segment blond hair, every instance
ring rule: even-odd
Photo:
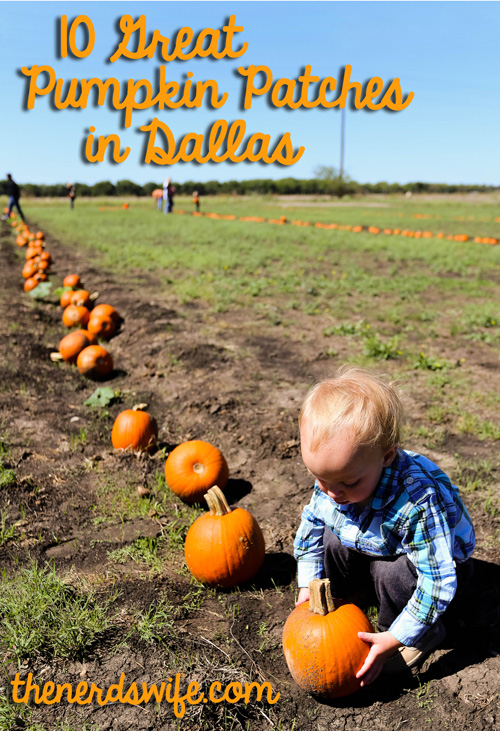
[[[323,380],[316,384],[309,390],[300,411],[299,422],[301,428],[307,424],[309,449],[313,452],[340,432],[351,431],[359,444],[375,447],[379,446],[385,451],[400,441],[400,435],[403,418],[403,405],[393,385],[363,369],[351,366],[344,366],[339,369],[334,377]]]

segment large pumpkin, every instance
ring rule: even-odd
[[[63,337],[59,344],[59,352],[64,360],[71,363],[76,363],[79,353],[85,348],[91,345],[96,340],[86,330],[77,330]]]
[[[329,579],[314,579],[309,584],[310,600],[296,607],[286,621],[283,632],[283,647],[286,661],[291,674],[297,684],[303,689],[320,697],[333,698],[345,696],[355,692],[360,688],[360,680],[355,677],[362,666],[369,652],[369,645],[357,637],[358,632],[374,632],[373,628],[366,616],[356,605],[347,603],[336,608],[330,592]]]
[[[92,311],[89,321],[87,325],[88,330],[98,338],[109,340],[114,334],[117,326],[116,321],[109,316],[105,315],[97,315]]]
[[[113,370],[113,359],[109,352],[101,346],[97,345],[90,345],[82,350],[79,354],[77,360],[77,367],[81,374],[97,380],[106,376]]]
[[[76,287],[80,285],[80,276],[76,274],[68,274],[63,280],[63,286]]]
[[[165,464],[165,476],[167,484],[173,492],[179,496],[184,502],[191,503],[200,502],[210,487],[217,485],[223,490],[227,482],[229,475],[227,463],[220,450],[208,443],[200,440],[195,440],[182,443],[173,450],[168,457]]]
[[[262,565],[265,555],[265,546],[263,534],[257,521],[249,512],[241,508],[231,510],[220,488],[215,486],[208,490],[204,497],[211,511],[199,517],[192,525],[188,531],[185,542],[185,559],[189,570],[196,579],[210,586],[230,587],[247,582],[255,575]]]
[[[86,307],[73,305],[69,305],[64,310],[62,319],[65,326],[69,328],[80,326],[84,328],[88,325],[90,315],[89,311]]]
[[[135,451],[145,451],[153,447],[156,442],[158,434],[158,428],[155,419],[148,413],[140,410],[128,409],[119,414],[114,423],[111,436],[112,444],[115,449],[131,449]]]

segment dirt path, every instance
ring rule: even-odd
[[[297,689],[288,674],[280,645],[282,626],[294,603],[292,541],[312,485],[300,461],[296,417],[307,386],[329,369],[318,353],[313,337],[302,338],[301,322],[287,337],[267,320],[243,311],[215,314],[200,306],[182,306],[172,297],[160,295],[154,277],[132,271],[127,282],[90,264],[89,257],[47,238],[60,275],[77,270],[88,288],[101,292],[100,301],[112,303],[126,319],[121,333],[109,343],[117,369],[109,385],[122,392],[123,402],[110,407],[108,415],[97,414],[83,404],[96,387],[67,366],[51,363],[49,356],[64,333],[58,306],[30,301],[21,291],[21,257],[5,227],[0,234],[0,421],[8,448],[7,465],[16,472],[16,486],[0,491],[0,508],[8,510],[9,521],[16,523],[16,539],[0,548],[0,567],[10,567],[14,558],[25,564],[29,554],[41,560],[52,559],[59,571],[73,570],[76,578],[104,588],[112,581],[118,582],[123,625],[164,591],[179,606],[190,590],[189,578],[177,572],[179,557],[167,563],[162,575],[151,580],[130,563],[110,566],[107,551],[131,544],[137,536],[160,536],[165,525],[154,515],[129,517],[123,494],[142,483],[155,490],[155,475],[163,469],[165,452],[186,439],[202,438],[215,444],[225,453],[230,469],[229,501],[253,511],[264,531],[268,555],[256,589],[234,594],[211,594],[197,611],[187,608],[177,621],[178,631],[203,654],[209,672],[215,672],[217,653],[203,641],[215,635],[232,637],[231,651],[237,650],[236,665],[252,677],[269,678],[282,697],[276,706],[249,716],[251,729],[271,728],[268,717],[287,731],[385,729],[419,731],[430,723],[434,729],[493,729],[499,721],[500,568],[490,561],[477,560],[475,602],[464,617],[453,617],[446,646],[431,657],[418,678],[385,679],[335,707],[320,704]],[[167,671],[164,651],[133,639],[117,649],[117,636],[112,636],[83,663],[26,663],[22,671],[47,672],[55,682],[77,682],[82,676],[109,686],[125,671],[128,679],[158,680]],[[125,407],[143,401],[159,421],[161,451],[142,459],[113,453],[109,439],[113,417]],[[154,709],[86,707],[84,718],[101,729],[177,729],[173,716],[158,717]],[[92,507],[101,501],[106,484],[111,495],[121,495],[123,505],[99,522]],[[56,710],[42,707],[36,717],[51,725]],[[199,720],[185,718],[181,726],[199,728]],[[67,718],[73,710],[60,706],[56,713]],[[256,630],[266,624],[265,644]],[[490,552],[498,558],[498,547]]]

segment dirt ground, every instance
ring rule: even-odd
[[[448,621],[448,640],[426,663],[418,676],[383,678],[342,702],[327,706],[304,693],[290,679],[280,644],[283,624],[293,607],[295,574],[292,542],[312,486],[298,454],[297,414],[307,386],[333,368],[320,355],[306,315],[297,314],[296,328],[286,337],[265,319],[240,310],[217,314],[200,305],[181,305],[157,286],[153,276],[131,271],[125,278],[99,269],[88,254],[70,249],[48,236],[47,244],[60,275],[76,270],[90,289],[100,291],[100,301],[112,303],[124,317],[123,329],[109,344],[117,368],[108,384],[124,393],[123,403],[111,406],[105,418],[82,404],[96,387],[68,366],[52,363],[49,357],[63,335],[60,307],[31,301],[21,290],[21,254],[5,226],[0,234],[0,421],[9,449],[9,465],[17,474],[16,487],[0,491],[0,508],[7,508],[22,537],[0,548],[0,567],[11,570],[14,559],[25,565],[30,555],[41,560],[51,559],[62,573],[69,571],[104,589],[110,580],[107,551],[132,543],[137,536],[160,536],[163,523],[153,515],[147,519],[116,519],[94,525],[91,507],[103,482],[155,488],[155,473],[163,470],[164,454],[186,439],[201,438],[216,444],[225,454],[230,468],[229,501],[252,511],[266,537],[267,557],[254,589],[237,593],[211,592],[198,610],[187,609],[176,622],[184,644],[206,654],[206,673],[220,678],[221,656],[209,641],[217,633],[231,638],[239,653],[235,665],[255,679],[267,679],[281,695],[277,705],[240,712],[238,729],[280,728],[287,731],[374,731],[378,729],[418,731],[430,725],[436,731],[455,728],[480,730],[500,728],[500,557],[498,546],[484,546],[477,554],[472,600]],[[131,638],[124,646],[118,627],[80,662],[32,660],[21,665],[22,678],[30,671],[59,683],[85,679],[107,687],[125,671],[128,682],[157,682],[173,671],[162,649]],[[148,578],[131,563],[112,567],[121,593],[116,603],[125,627],[134,608],[146,609],[163,591],[180,606],[190,583],[171,560],[160,577]],[[114,416],[128,405],[144,402],[160,424],[160,450],[142,459],[114,453],[109,439]],[[187,716],[178,723],[168,709],[160,717],[152,705],[147,707],[93,705],[77,712],[101,730],[203,728],[209,717]],[[55,718],[70,719],[76,710],[63,706],[35,708],[35,719],[55,728]],[[265,621],[269,630],[265,648],[255,629]],[[480,513],[474,517],[479,537],[488,519]],[[18,668],[12,662],[6,667],[11,678]],[[415,404],[414,419],[425,402]]]

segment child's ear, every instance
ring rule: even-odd
[[[389,466],[393,461],[394,460],[397,453],[398,447],[397,443],[384,453],[383,466],[385,467]]]

